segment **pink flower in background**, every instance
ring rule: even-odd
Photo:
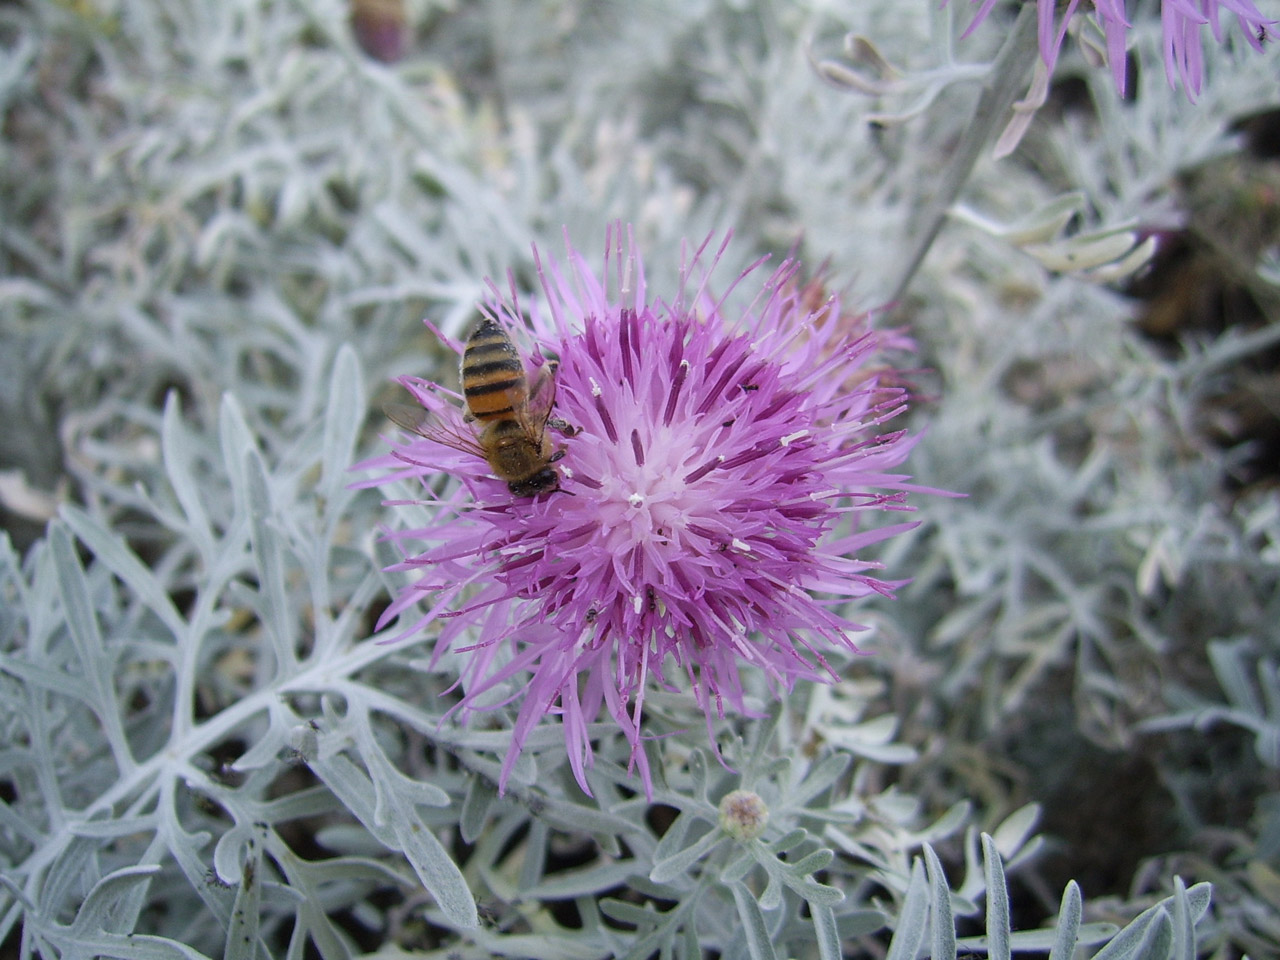
[[[571,436],[548,430],[565,455],[557,463],[561,489],[531,497],[515,495],[476,455],[417,436],[393,445],[393,453],[364,465],[385,471],[378,481],[407,475],[438,491],[442,472],[461,478],[451,492],[427,497],[434,516],[427,526],[390,534],[399,543],[419,543],[395,569],[418,575],[387,611],[379,627],[421,602],[425,611],[400,636],[431,628],[440,632],[434,653],[465,652],[463,712],[520,701],[500,786],[504,785],[530,731],[550,713],[560,716],[572,771],[584,791],[592,754],[590,724],[606,710],[630,742],[647,793],[653,788],[640,733],[646,692],[652,684],[677,690],[681,676],[710,723],[729,708],[745,712],[741,666],[759,668],[773,687],[789,689],[798,679],[833,680],[823,651],[856,652],[846,602],[897,586],[871,576],[860,551],[915,524],[859,530],[856,515],[867,510],[905,510],[906,477],[895,472],[915,442],[902,432],[882,433],[882,424],[905,408],[905,392],[884,368],[869,365],[879,349],[906,341],[870,330],[866,317],[842,315],[838,301],[797,285],[797,266],[789,260],[768,277],[751,307],[733,314],[702,285],[686,292],[706,245],[698,250],[673,301],[650,300],[640,259],[617,230],[607,242],[603,280],[570,248],[567,268],[539,263],[547,307],[525,316],[515,302],[493,297],[484,311],[521,339],[530,327],[539,350],[559,357],[555,414],[577,429]],[[400,379],[434,421],[467,436],[456,395],[424,380]],[[623,293],[608,294],[611,258]]]
[[[1161,0],[1161,11],[1166,76],[1171,87],[1176,88],[1179,79],[1192,102],[1202,89],[1204,76],[1202,29],[1208,26],[1216,43],[1224,41],[1223,14],[1234,17],[1246,41],[1257,50],[1262,50],[1264,39],[1274,39],[1274,21],[1264,16],[1251,0]],[[1105,35],[1108,59],[1119,93],[1126,94],[1126,34],[1131,25],[1126,16],[1124,0],[1091,0],[1098,21]],[[1052,74],[1067,31],[1068,22],[1081,6],[1081,0],[1069,0],[1059,16],[1059,0],[1037,0],[1040,52],[1048,71]],[[995,5],[997,0],[970,0],[981,5],[967,33],[980,24]]]

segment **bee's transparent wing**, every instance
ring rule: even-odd
[[[533,435],[540,435],[550,417],[556,394],[556,372],[559,364],[555,361],[549,361],[539,367],[530,386],[528,400],[523,413],[523,420]]]
[[[406,431],[465,453],[472,454],[484,460],[485,455],[474,436],[465,434],[446,422],[437,415],[421,407],[400,403],[386,403],[383,408],[387,416],[398,426]]]

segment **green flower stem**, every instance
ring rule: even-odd
[[[953,204],[970,178],[978,159],[1001,124],[1006,122],[1016,97],[1027,89],[1028,77],[1038,55],[1036,6],[1032,3],[1024,3],[1015,23],[988,74],[972,116],[946,170],[939,190],[921,221],[923,225],[904,271],[894,287],[890,302],[900,303],[915,275],[940,231]]]

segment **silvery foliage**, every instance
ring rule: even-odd
[[[1032,162],[981,162],[910,292],[914,330],[938,384],[914,474],[972,498],[924,503],[925,527],[883,557],[889,572],[915,575],[899,603],[858,612],[875,630],[851,680],[772,701],[758,688],[759,720],[714,724],[725,765],[709,754],[684,697],[654,693],[656,807],[636,795],[622,738],[602,724],[590,798],[575,789],[554,728],[534,733],[504,798],[493,787],[506,745],[501,726],[449,722],[451,670],[428,671],[429,636],[385,646],[369,640],[377,609],[391,593],[378,495],[348,490],[350,463],[377,449],[375,403],[390,375],[432,372],[440,354],[417,322],[424,312],[452,334],[465,329],[486,275],[530,286],[530,241],[555,249],[562,224],[584,249],[613,217],[635,222],[655,286],[675,275],[679,239],[733,226],[735,267],[794,243],[865,306],[888,296],[921,209],[1001,36],[994,26],[958,41],[965,5],[854,0],[821,6],[734,2],[409,4],[427,52],[390,70],[369,63],[348,38],[342,2],[35,0],[0,8],[2,412],[6,507],[38,540],[0,549],[0,931],[26,957],[240,957],[419,953],[425,957],[836,957],[876,947],[900,958],[1100,948],[1097,957],[1192,957],[1205,946],[1273,955],[1280,943],[1264,877],[1280,805],[1260,803],[1256,830],[1235,851],[1253,872],[1186,857],[1180,863],[1230,891],[1220,904],[1169,869],[1108,910],[1124,929],[1093,921],[1074,882],[1042,931],[1011,918],[1006,871],[1035,871],[1037,807],[977,789],[988,735],[1023,728],[1042,689],[1066,689],[1074,733],[1130,751],[1161,730],[1243,729],[1266,764],[1276,765],[1280,512],[1274,492],[1223,500],[1216,460],[1193,442],[1194,407],[1229,363],[1270,342],[1229,335],[1162,360],[1132,335],[1129,306],[1095,272],[1132,254],[1140,227],[1177,225],[1168,187],[1181,171],[1232,152],[1231,118],[1279,102],[1273,58],[1216,51],[1205,94],[1194,108],[1166,90],[1152,28],[1136,27],[1141,91],[1122,105],[1107,75],[1069,52],[1061,67],[1086,83],[1095,116],[1037,121],[1019,148]],[[872,100],[821,83],[818,63],[840,61],[843,33],[864,35],[905,80]],[[766,834],[740,842],[718,831],[717,801],[732,789],[755,790],[771,810]],[[1172,657],[1199,654],[1205,669],[1150,686]],[[957,756],[981,769],[956,787]]]

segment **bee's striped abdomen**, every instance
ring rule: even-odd
[[[510,417],[514,414],[517,403],[523,402],[527,394],[527,384],[521,359],[506,331],[494,320],[485,318],[468,340],[461,366],[461,382],[469,413],[479,421],[489,421]]]

